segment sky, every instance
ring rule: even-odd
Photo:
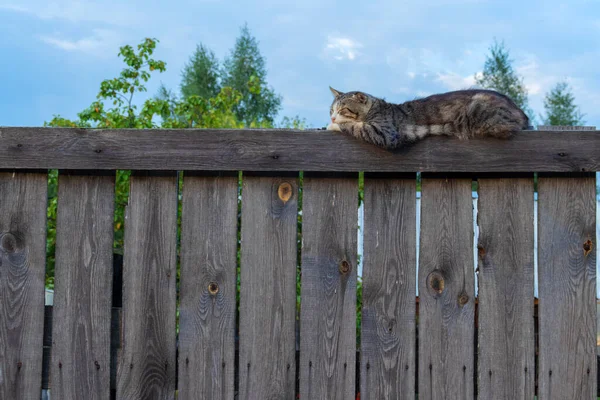
[[[325,2],[314,0],[287,2],[273,0],[241,1],[198,0],[190,1],[154,1],[0,0],[0,126],[39,126],[56,115],[71,118],[94,101],[101,81],[116,76],[124,64],[117,56],[119,46],[140,43],[145,36],[160,39],[155,56],[167,62],[167,72],[153,75],[147,96],[153,96],[161,83],[178,92],[182,68],[199,42],[211,48],[221,61],[228,54],[245,22],[257,40],[268,70],[267,81],[284,99],[279,117],[297,115],[307,120],[309,127],[326,126],[331,98],[328,85],[342,91],[361,90],[393,102],[401,102],[432,94],[474,86],[474,75],[482,70],[487,52],[494,39],[504,42],[529,92],[529,101],[540,121],[544,96],[557,82],[565,80],[570,84],[587,125],[600,126],[600,1],[484,1],[480,0],[364,1]]]

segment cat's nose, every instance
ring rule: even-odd
[[[331,122],[334,123],[335,123],[335,117],[331,117]]]

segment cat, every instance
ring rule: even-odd
[[[446,135],[464,139],[483,137],[509,138],[515,132],[528,129],[529,120],[526,114],[508,97],[493,90],[475,89],[454,91],[405,102],[401,104],[394,104],[359,91],[343,93],[330,87],[334,97],[330,110],[331,122],[326,130],[339,131],[385,149],[395,149],[403,145],[417,141],[429,135]]]

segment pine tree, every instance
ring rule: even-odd
[[[185,98],[195,95],[206,99],[215,97],[219,93],[221,88],[219,82],[219,64],[213,52],[202,44],[199,44],[182,71],[182,80],[180,85],[181,95]]]
[[[510,57],[509,52],[505,47],[504,43],[499,43],[495,40],[493,45],[490,48],[490,53],[487,57],[484,65],[484,69],[481,75],[475,75],[475,80],[477,84],[484,88],[495,90],[510,97],[530,118],[533,122],[534,115],[528,104],[528,92],[523,82],[523,78],[518,75],[512,66],[513,61]]]
[[[281,107],[281,96],[275,93],[273,89],[267,86],[266,78],[267,72],[265,66],[265,60],[259,51],[258,42],[251,34],[247,25],[244,25],[229,56],[224,63],[222,74],[222,86],[232,88],[240,92],[242,96],[242,100],[234,110],[239,121],[243,121],[247,127],[254,124],[265,125],[272,125],[275,118]]]
[[[575,105],[575,99],[567,82],[558,82],[550,92],[546,94],[544,102],[544,107],[546,111],[546,117],[540,116],[545,125],[558,125],[571,126],[584,124],[583,117],[578,106]]]

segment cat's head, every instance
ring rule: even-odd
[[[341,123],[365,121],[367,115],[374,103],[375,98],[363,92],[355,91],[343,93],[330,87],[330,89],[334,96],[334,99],[330,108],[330,117],[333,123]]]

